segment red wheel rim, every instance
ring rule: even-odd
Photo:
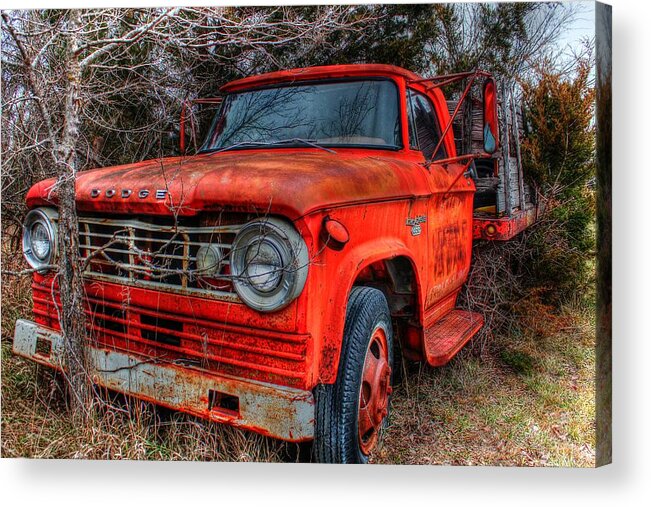
[[[358,415],[358,436],[360,449],[367,456],[376,446],[383,421],[388,412],[388,398],[392,390],[390,383],[391,371],[389,360],[386,333],[382,328],[377,328],[374,332],[367,348],[363,370],[360,391]]]

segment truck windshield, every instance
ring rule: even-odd
[[[369,147],[389,149],[401,148],[398,96],[397,86],[390,80],[362,80],[333,82],[311,83],[254,90],[232,94],[226,97],[219,114],[215,118],[201,151],[213,151],[233,149],[243,149],[262,146],[308,146],[308,142],[320,146]]]

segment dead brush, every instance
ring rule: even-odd
[[[1,325],[3,339],[8,339],[13,333],[14,326],[17,319],[31,316],[31,277],[23,276],[10,276],[3,273],[1,284],[1,298],[2,302]],[[28,267],[22,256],[20,245],[21,230],[13,225],[2,230],[1,258],[0,262],[3,271],[14,271],[18,272]]]
[[[469,344],[467,348],[474,354],[483,355],[490,346],[496,335],[503,331],[512,317],[512,304],[522,295],[522,276],[517,270],[517,266],[523,257],[527,255],[526,240],[526,234],[522,234],[508,242],[479,242],[474,245],[472,254],[473,260],[468,280],[461,292],[458,304],[462,308],[480,313],[484,318],[484,326]]]
[[[84,432],[83,443],[74,457],[93,459],[162,460],[247,462],[281,462],[286,453],[286,444],[246,431],[220,424],[202,420],[182,413],[169,411],[146,402],[104,391],[95,400],[96,405],[92,422]]]
[[[491,349],[501,336],[514,336],[522,332],[532,333],[540,336],[548,336],[573,325],[563,315],[563,308],[569,304],[577,308],[582,306],[588,308],[594,291],[594,257],[590,253],[581,252],[570,244],[566,230],[567,224],[556,216],[563,211],[562,205],[554,201],[547,201],[545,214],[538,223],[506,242],[477,242],[473,247],[471,268],[468,280],[461,292],[458,304],[465,309],[482,314],[486,323],[466,348],[472,354],[482,355]]]
[[[88,425],[75,425],[70,416],[70,408],[66,402],[65,391],[61,386],[62,378],[52,371],[27,362],[10,354],[7,347],[3,347],[5,355],[3,359],[3,424],[2,455],[6,457],[111,460],[160,460],[250,462],[286,462],[295,456],[292,445],[239,429],[199,419],[182,413],[170,411],[142,401],[102,389],[96,389],[89,412]]]
[[[574,328],[574,319],[570,313],[562,314],[552,305],[543,301],[543,296],[547,289],[543,288],[535,288],[530,290],[526,298],[522,298],[512,306],[513,314],[518,326],[523,330],[536,338],[543,339],[548,339],[561,332],[567,330]]]

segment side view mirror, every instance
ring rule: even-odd
[[[492,154],[497,151],[499,144],[499,129],[497,103],[496,84],[493,78],[488,78],[484,84],[483,97],[483,148],[486,153]]]
[[[215,98],[205,98],[201,99],[187,100],[182,103],[180,117],[180,124],[179,147],[181,155],[185,155],[192,145],[196,149],[197,139],[199,131],[199,124],[195,110],[193,109],[195,105],[204,104],[220,105],[223,99],[220,96]],[[189,141],[186,131],[189,125]]]

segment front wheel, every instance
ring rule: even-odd
[[[336,384],[319,386],[315,389],[316,415],[314,451],[316,461],[326,463],[366,463],[371,453],[376,447],[381,433],[387,421],[391,391],[391,376],[393,361],[393,340],[390,314],[385,296],[377,289],[366,287],[354,287],[348,301],[342,348]]]

